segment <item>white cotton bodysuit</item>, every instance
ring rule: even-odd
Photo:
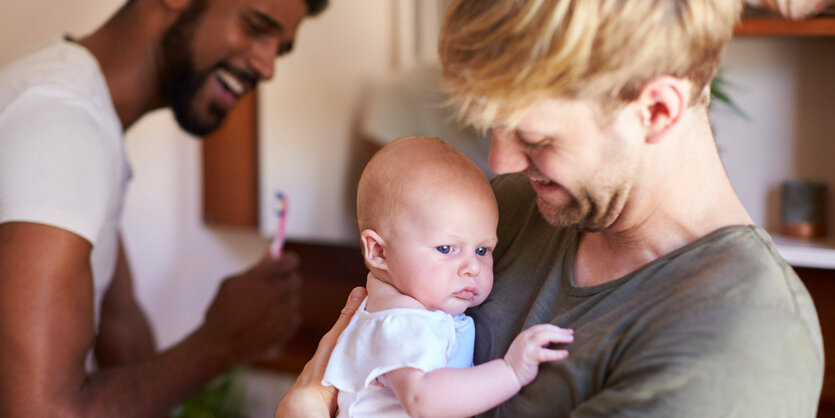
[[[391,309],[372,313],[366,310],[366,299],[339,338],[330,358],[323,380],[323,385],[332,385],[338,389],[338,417],[409,417],[383,375],[390,371],[406,367],[418,369],[426,372],[445,367],[463,368],[472,366],[475,331],[472,319],[464,314],[453,316],[444,312],[415,309]]]

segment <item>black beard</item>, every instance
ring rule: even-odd
[[[195,136],[202,137],[217,129],[223,121],[226,112],[212,105],[208,110],[208,115],[200,116],[193,102],[195,96],[197,92],[213,74],[213,69],[201,73],[196,70],[192,62],[193,53],[192,48],[193,35],[207,5],[207,0],[193,0],[189,6],[164,34],[161,43],[162,63],[161,86],[163,95],[169,104],[180,127]]]

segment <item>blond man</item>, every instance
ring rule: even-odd
[[[439,48],[452,99],[464,119],[493,133],[490,167],[501,175],[493,183],[500,210],[493,293],[482,305],[468,311],[476,323],[475,363],[499,357],[515,333],[532,323],[548,322],[576,330],[568,360],[542,366],[536,380],[487,416],[814,416],[822,383],[823,357],[820,329],[812,301],[797,276],[778,254],[768,234],[753,223],[728,181],[715,146],[708,119],[709,85],[741,10],[741,1],[566,1],[458,0],[448,10]],[[326,394],[302,376],[280,412]],[[318,356],[305,373],[315,373]],[[324,339],[324,352],[333,334]]]

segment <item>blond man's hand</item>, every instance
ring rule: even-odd
[[[337,390],[331,386],[323,386],[321,382],[331,354],[339,336],[346,327],[366,296],[366,290],[362,287],[356,287],[352,291],[336,322],[320,341],[317,349],[313,357],[306,365],[294,384],[277,407],[275,414],[275,418],[294,417],[331,417],[335,415],[337,404]]]

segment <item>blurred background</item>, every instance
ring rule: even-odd
[[[258,223],[252,227],[210,226],[203,222],[201,142],[180,131],[167,109],[145,117],[127,132],[126,144],[134,175],[129,189],[123,221],[123,235],[134,274],[137,295],[149,316],[162,349],[174,343],[199,324],[220,280],[259,259],[276,226],[272,196],[277,189],[286,192],[291,202],[287,223],[288,237],[302,249],[346,249],[339,257],[354,257],[361,270],[353,209],[356,178],[370,151],[397,137],[411,134],[438,135],[462,149],[485,168],[488,139],[454,124],[441,106],[436,46],[445,0],[332,0],[323,15],[303,22],[292,54],[278,61],[274,80],[260,85],[256,109]],[[773,231],[779,228],[779,186],[785,179],[811,179],[828,185],[830,236],[799,257],[794,265],[819,268],[835,268],[835,251],[830,243],[835,222],[835,25],[825,36],[738,36],[730,43],[721,71],[725,91],[747,118],[718,103],[711,110],[717,143],[733,184],[755,221]],[[0,64],[68,34],[80,38],[105,20],[122,4],[122,0],[80,0],[57,2],[34,0],[0,2]],[[293,365],[282,374],[271,369],[254,369],[244,373],[256,416],[269,416],[292,378]],[[305,305],[313,309],[322,304],[327,312],[338,311],[347,294],[339,286],[326,289],[330,298],[308,298]],[[323,274],[339,276],[339,265]],[[361,271],[350,278],[348,283],[363,279]],[[318,263],[332,260],[324,250]],[[788,243],[784,251],[795,251]]]

